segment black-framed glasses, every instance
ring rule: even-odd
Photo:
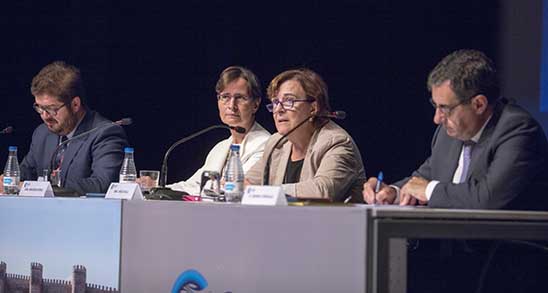
[[[435,110],[440,110],[440,111],[443,115],[447,117],[451,115],[452,111],[458,107],[458,106],[469,103],[476,95],[474,95],[469,98],[460,101],[456,104],[451,106],[445,105],[437,105],[431,97],[429,100],[432,106]]]
[[[231,95],[227,93],[223,94],[218,94],[217,97],[218,101],[219,101],[225,104],[229,102],[232,99],[234,99],[236,104],[240,104],[248,102],[250,99],[250,97],[244,95],[238,94]]]
[[[59,110],[68,104],[64,103],[62,105],[55,108],[51,106],[46,107],[38,105],[39,104],[34,103],[33,106],[33,107],[37,113],[41,115],[42,114],[45,112],[49,114],[51,116],[56,116]]]
[[[296,96],[290,95],[285,95],[281,100],[277,98],[275,98],[271,99],[271,103],[266,105],[266,107],[269,112],[273,112],[275,108],[279,105],[281,105],[284,110],[288,110],[293,109],[295,102],[313,102],[316,100],[315,99],[311,97],[301,98],[297,98]]]

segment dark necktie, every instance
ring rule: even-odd
[[[61,165],[63,160],[65,150],[66,150],[68,144],[63,144],[59,149],[56,155],[55,162],[55,167],[54,171],[56,172],[60,172]],[[60,144],[66,141],[67,139],[67,137],[65,136],[61,136],[60,140]]]
[[[463,145],[463,162],[462,171],[459,183],[465,182],[468,174],[471,159],[471,155],[472,149],[475,143],[476,142],[470,141],[466,141]]]

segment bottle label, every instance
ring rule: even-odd
[[[18,186],[19,184],[19,178],[17,177],[7,177],[7,176],[3,178],[3,185],[6,186]]]
[[[136,181],[136,175],[120,175],[119,179],[119,183],[135,183]]]
[[[243,182],[225,182],[225,187],[224,185],[225,193],[239,193],[243,192]]]
[[[230,181],[232,182],[226,182],[224,188],[225,186],[225,191],[224,196],[225,194],[225,200],[228,202],[240,202],[243,194],[243,182],[236,182]]]

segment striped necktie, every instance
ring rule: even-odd
[[[61,165],[63,160],[65,150],[66,150],[68,144],[63,144],[59,149],[56,155],[55,162],[55,169],[52,171],[56,172],[60,172]],[[60,144],[61,144],[67,140],[67,137],[65,136],[61,136],[60,139]]]

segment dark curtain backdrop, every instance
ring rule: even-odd
[[[230,65],[243,65],[254,71],[260,78],[265,89],[272,77],[285,70],[296,67],[308,67],[322,75],[329,86],[332,108],[347,111],[347,119],[339,123],[351,133],[360,148],[368,177],[383,169],[388,182],[407,175],[428,156],[431,136],[435,126],[432,122],[433,110],[428,102],[429,94],[424,83],[428,72],[443,56],[459,48],[476,48],[484,51],[496,60],[499,20],[498,1],[346,1],[256,1],[252,3],[233,1],[181,1],[174,3],[151,2],[142,4],[106,0],[88,1],[20,1],[2,6],[0,23],[2,27],[0,93],[2,104],[0,127],[14,125],[16,134],[0,137],[0,159],[3,167],[8,145],[18,145],[20,161],[28,150],[33,129],[42,121],[32,108],[33,99],[29,90],[30,80],[43,66],[55,60],[64,60],[82,69],[90,106],[112,120],[132,116],[134,124],[126,128],[131,144],[136,150],[137,169],[159,169],[163,153],[177,139],[219,122],[214,86],[221,70]],[[209,149],[228,133],[218,130],[177,148],[170,160],[170,181],[186,178],[202,164]],[[271,116],[263,106],[256,119],[271,131],[275,131]]]

